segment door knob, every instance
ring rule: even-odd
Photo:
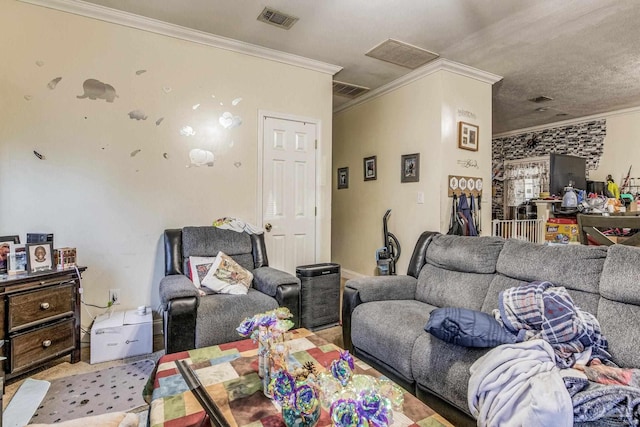
[[[268,232],[270,232],[272,228],[272,225],[270,223],[266,223],[268,224],[265,224],[265,230]]]

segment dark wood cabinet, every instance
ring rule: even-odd
[[[5,343],[1,348],[2,356],[7,358],[4,362],[4,373],[6,379],[25,373],[59,357],[70,355],[72,364],[80,361],[80,275],[87,267],[26,274],[0,276],[0,339]]]

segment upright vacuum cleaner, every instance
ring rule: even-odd
[[[387,222],[387,221],[392,209],[388,209],[383,217],[383,244],[386,245],[376,251],[376,257],[378,272],[379,275],[395,275],[396,271],[395,267],[401,253],[400,243],[394,234],[389,232]]]

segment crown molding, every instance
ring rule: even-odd
[[[60,11],[74,14],[136,29],[235,52],[303,68],[327,74],[333,75],[340,71],[342,67],[307,58],[300,56],[279,51],[184,27],[90,3],[78,0],[19,0],[19,1]]]
[[[391,82],[373,90],[365,94],[334,109],[333,112],[336,113],[346,110],[384,95],[436,72],[441,71],[446,71],[477,80],[491,85],[501,80],[503,77],[462,64],[442,58],[440,58],[426,64],[419,68],[410,72]]]
[[[518,135],[560,127],[574,125],[594,120],[605,119],[609,117],[621,115],[640,113],[640,106],[637,106],[624,109],[611,111],[611,112],[597,114],[575,118],[527,128],[518,129],[513,131],[503,132],[492,136],[492,139],[508,137]]]

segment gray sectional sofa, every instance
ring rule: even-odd
[[[346,349],[370,364],[416,395],[456,425],[475,425],[466,402],[470,365],[490,349],[468,348],[444,342],[424,331],[430,312],[439,307],[461,307],[489,313],[498,307],[499,292],[527,281],[545,280],[566,288],[577,306],[595,315],[608,342],[613,361],[623,367],[640,368],[640,249],[623,245],[603,246],[548,246],[494,237],[465,237],[426,232],[421,235],[415,248],[406,275],[357,278],[346,282],[343,306],[343,335]]]

